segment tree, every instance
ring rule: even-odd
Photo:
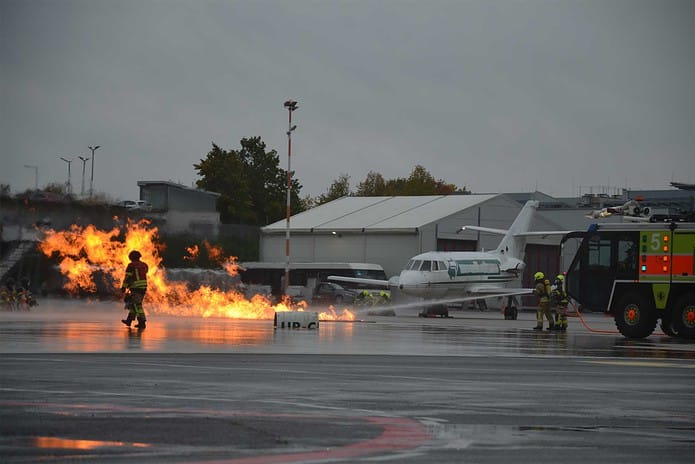
[[[358,184],[356,195],[359,196],[382,196],[386,195],[386,182],[381,174],[371,171],[367,175],[364,181]]]
[[[200,178],[195,184],[200,188],[221,194],[217,206],[222,223],[240,223],[254,225],[265,225],[279,220],[286,216],[287,172],[279,167],[279,157],[274,149],[267,152],[265,144],[259,137],[245,138],[240,141],[241,149],[225,151],[213,143],[212,148],[207,157],[194,166]],[[299,198],[301,186],[295,178],[291,180],[291,211],[295,214],[302,211],[303,202]]]
[[[350,176],[346,174],[341,174],[338,179],[334,180],[333,182],[325,194],[320,195],[315,201],[315,203],[317,206],[321,204],[329,202],[342,197],[350,195],[350,186],[349,182]]]
[[[445,195],[457,193],[465,194],[470,192],[464,187],[460,189],[453,184],[446,183],[442,180],[436,180],[422,165],[416,165],[408,178],[398,178],[385,180],[381,174],[371,171],[367,175],[364,181],[359,184],[357,190],[357,196],[380,196],[403,195],[407,196],[418,195]]]
[[[49,183],[44,187],[43,191],[51,193],[53,193],[61,195],[65,195],[66,193],[66,188],[65,184],[59,183]]]

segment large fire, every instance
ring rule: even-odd
[[[273,319],[275,311],[302,311],[306,309],[306,302],[292,304],[288,299],[274,305],[265,295],[256,295],[248,299],[239,290],[223,290],[202,284],[197,289],[190,289],[187,282],[175,282],[167,280],[160,255],[162,245],[157,243],[158,230],[145,219],[136,223],[128,222],[123,228],[115,227],[110,230],[100,230],[91,225],[84,227],[74,225],[67,231],[48,230],[39,246],[42,252],[48,256],[58,255],[60,262],[60,271],[67,279],[65,288],[69,293],[96,292],[95,275],[104,273],[115,286],[120,286],[130,251],[137,250],[142,254],[141,260],[149,265],[147,294],[145,299],[146,311],[162,314],[210,317],[224,317],[240,319]],[[221,249],[203,242],[208,254],[231,276],[237,275],[238,267],[235,257],[225,257]],[[347,308],[338,313],[331,307],[328,312],[319,313],[320,320],[355,320],[354,316]],[[189,254],[186,259],[196,259],[201,249],[196,245],[186,250]]]

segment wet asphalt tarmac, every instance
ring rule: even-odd
[[[150,314],[145,331],[129,330],[118,322],[125,315],[118,304],[52,299],[30,312],[0,312],[0,462],[43,462],[334,463],[363,462],[432,463],[481,463],[692,462],[695,443],[695,345],[656,333],[644,341],[628,341],[615,332],[613,321],[597,313],[571,318],[568,333],[535,333],[533,313],[522,313],[518,321],[505,321],[498,312],[454,311],[451,319],[422,319],[412,313],[394,317],[362,316],[363,322],[322,322],[318,330],[275,330],[270,321],[187,318]]]

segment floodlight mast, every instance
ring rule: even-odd
[[[71,164],[74,158],[70,158],[70,159],[60,156],[61,160],[67,163],[67,172],[68,174],[66,186],[67,194],[70,195],[72,194],[71,175]]]
[[[91,146],[87,147],[91,150],[91,168],[90,189],[90,200],[93,196],[93,191],[94,169],[94,161],[95,157],[94,155],[96,150],[100,148],[100,147],[101,146],[97,145],[93,147]]]
[[[77,157],[82,161],[83,166],[82,171],[81,194],[81,197],[84,197],[85,183],[85,170],[86,162],[91,159],[88,157],[84,157],[80,155],[80,156]]]
[[[291,166],[291,135],[297,126],[292,124],[292,113],[299,107],[296,101],[290,99],[285,102],[284,106],[288,111],[288,129],[286,133],[288,138],[288,158],[287,181],[286,215],[286,261],[283,288],[283,292],[286,296],[290,283],[290,228],[291,206],[291,179],[292,175]]]

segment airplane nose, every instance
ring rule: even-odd
[[[418,294],[419,291],[422,284],[422,277],[418,275],[418,273],[404,271],[401,273],[399,281],[399,287],[404,293],[413,294]]]

